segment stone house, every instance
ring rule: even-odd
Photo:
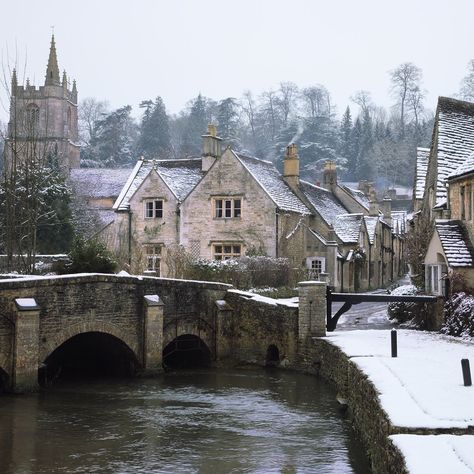
[[[424,150],[418,150],[417,160],[416,183],[414,194],[415,217],[414,221],[415,229],[421,225],[431,227],[431,236],[424,259],[426,292],[443,295],[447,274],[454,272],[461,274],[469,285],[474,285],[474,275],[472,245],[473,240],[472,213],[472,179],[474,168],[473,158],[474,150],[474,104],[450,98],[439,97],[429,154]]]
[[[368,199],[360,192],[338,184],[335,164],[327,161],[323,174],[324,186],[318,186],[300,179],[296,145],[288,145],[282,175],[272,163],[239,153],[228,147],[222,152],[221,141],[211,124],[207,134],[203,136],[203,153],[201,157],[176,160],[139,160],[112,207],[116,218],[106,225],[100,234],[110,248],[125,261],[133,273],[148,272],[164,276],[173,276],[177,253],[183,249],[194,258],[225,260],[254,252],[274,257],[288,257],[295,267],[305,266],[314,277],[326,272],[335,289],[364,290],[376,281],[371,274],[367,253],[379,259],[379,240],[376,245],[371,244],[364,216],[369,214]],[[374,216],[373,229],[380,233],[386,226],[381,215]]]

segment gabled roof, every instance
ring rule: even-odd
[[[368,234],[369,242],[372,246],[374,244],[376,229],[377,223],[379,220],[379,216],[364,216],[364,218]]]
[[[448,180],[458,178],[468,174],[474,173],[474,153],[467,158],[465,162],[458,167],[455,171],[448,176]]]
[[[425,186],[430,150],[429,148],[418,147],[417,150],[416,166],[415,177],[415,199],[423,199],[423,197]]]
[[[391,215],[392,229],[392,233],[397,235],[401,234],[405,234],[406,230],[406,224],[408,219],[406,211],[392,211]]]
[[[469,267],[474,265],[474,253],[466,230],[465,230],[462,222],[455,220],[435,220],[435,227],[442,245],[444,253],[450,267]]]
[[[355,214],[350,214],[338,215],[335,220],[333,226],[335,232],[339,239],[344,243],[358,243],[361,226],[364,216],[360,213]]]
[[[341,188],[347,193],[355,200],[361,205],[368,210],[369,208],[369,198],[361,191],[350,187],[345,185],[340,185],[339,187]]]
[[[232,149],[232,152],[267,194],[273,201],[279,209],[292,212],[299,213],[305,215],[310,215],[311,213],[307,206],[302,202],[286,183],[280,173],[271,162],[262,160],[236,153]]]
[[[139,160],[129,177],[127,182],[115,203],[113,208],[119,210],[127,210],[132,197],[150,173],[154,170],[163,180],[180,203],[197,184],[203,177],[201,158],[196,159],[170,160]]]
[[[328,224],[332,225],[338,215],[343,214],[347,214],[348,211],[334,195],[332,192],[308,182],[300,180],[300,189],[314,208]]]
[[[80,168],[76,169],[71,169],[69,181],[76,193],[84,197],[101,198],[116,198],[120,193],[130,174],[131,169],[115,169],[93,168]]]
[[[448,176],[459,168],[474,151],[474,104],[469,102],[462,101],[444,97],[439,97],[438,101],[437,116],[435,123],[435,131],[433,137],[437,139],[437,176],[436,201],[442,200],[447,198],[447,191],[445,186],[445,182]]]

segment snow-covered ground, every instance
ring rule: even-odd
[[[379,392],[380,403],[394,426],[409,428],[447,429],[451,428],[464,429],[474,426],[474,386],[464,387],[461,366],[461,359],[466,358],[470,360],[472,370],[474,370],[474,343],[460,340],[439,334],[406,330],[398,330],[398,358],[391,358],[391,336],[389,330],[340,331],[328,334],[326,339],[341,348],[371,380]],[[474,472],[474,436],[434,435],[393,435],[392,439],[405,455],[410,472],[416,474],[451,473]]]

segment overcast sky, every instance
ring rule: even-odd
[[[328,88],[340,114],[344,110],[354,92],[361,89],[370,91],[376,104],[390,106],[388,72],[403,62],[412,62],[423,69],[428,108],[435,109],[437,95],[450,95],[457,92],[469,60],[474,58],[474,0],[166,0],[82,0],[75,2],[60,0],[16,0],[2,2],[0,37],[4,68],[15,61],[15,50],[23,71],[26,58],[27,75],[38,85],[43,84],[52,26],[54,26],[60,70],[76,79],[80,98],[91,97],[108,101],[113,109],[130,103],[138,114],[138,105],[141,100],[162,96],[169,111],[175,113],[199,93],[217,100],[231,96],[239,98],[246,88],[257,94],[277,86],[282,81],[292,81],[302,87],[321,83]],[[6,119],[2,110],[0,118]]]

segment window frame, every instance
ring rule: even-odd
[[[214,219],[240,219],[242,216],[242,197],[237,197],[219,196],[213,198],[212,214]]]
[[[235,242],[216,242],[212,244],[212,256],[213,260],[222,260],[220,261],[229,260],[235,258],[240,258],[242,255],[243,247],[241,243]],[[227,251],[226,248],[231,248]],[[238,248],[238,251],[235,249]]]
[[[311,278],[318,277],[322,273],[326,273],[326,258],[321,256],[313,256],[311,257],[307,257],[306,261],[306,265],[308,269]],[[321,269],[319,271],[316,267],[316,263],[319,268]]]
[[[162,258],[163,244],[153,243],[151,244],[146,244],[142,247],[144,247],[145,273],[153,273],[160,277],[161,271],[161,262]]]
[[[162,219],[164,214],[164,200],[160,198],[154,198],[152,199],[145,199],[143,202],[143,215],[144,219]],[[151,204],[151,207],[148,206]]]

